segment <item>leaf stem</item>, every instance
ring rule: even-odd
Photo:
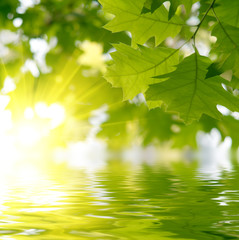
[[[216,1],[217,0],[213,0],[211,4],[202,18],[200,22],[197,26],[197,28],[192,37],[191,38],[191,39],[195,39],[195,37],[198,31],[205,19],[209,12],[213,7]]]

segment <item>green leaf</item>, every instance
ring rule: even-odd
[[[217,37],[217,41],[215,46],[214,49],[217,48],[219,49],[216,49],[220,52],[225,52],[229,53],[233,51],[236,48],[238,48],[239,29],[236,27],[229,25],[221,23],[216,24],[212,31],[212,35]]]
[[[151,7],[151,11],[152,13],[162,5],[164,1],[162,0],[152,0]]]
[[[180,63],[175,71],[167,75],[159,76],[164,78],[168,77],[169,79],[163,82],[152,85],[150,87],[146,93],[146,99],[152,101],[163,100],[168,106],[167,110],[179,113],[181,119],[185,121],[185,123],[189,123],[200,118],[202,114],[206,114],[214,118],[220,118],[221,114],[216,107],[218,104],[224,106],[233,111],[239,111],[239,100],[228,92],[222,87],[222,83],[227,83],[224,79],[218,76],[205,79],[208,70],[207,70],[211,63],[207,57],[200,56],[197,52],[186,58]]]
[[[239,46],[238,42],[239,36],[239,29],[236,27],[225,24],[224,24],[220,22],[213,28],[212,33],[212,35],[217,37],[217,41],[214,47],[213,48],[212,52],[214,52],[220,56],[219,60],[220,60],[221,67],[224,71],[232,69],[236,77],[239,78],[239,71],[238,67],[239,61]]]
[[[165,0],[146,0],[145,4],[144,2],[144,8],[143,6],[142,13],[152,12],[150,13],[152,13],[163,4],[164,1],[165,3]]]
[[[171,3],[169,11],[169,19],[171,19],[175,14],[177,10],[178,6],[183,5],[184,5],[185,9],[188,15],[191,11],[192,5],[196,2],[198,1],[194,0],[170,0],[170,5]]]
[[[175,16],[168,22],[168,12],[163,5],[159,8],[154,11],[154,13],[149,13],[141,14],[145,1],[146,0],[127,0],[129,1],[121,0],[100,0],[100,2],[103,6],[104,10],[115,15],[115,17],[104,27],[113,32],[125,31],[129,31],[132,35],[132,39],[133,43],[143,44],[152,37],[155,37],[155,41],[156,45],[160,44],[163,41],[168,37],[175,37],[180,31],[183,25],[183,21],[177,16]]]
[[[197,1],[194,0],[170,0],[170,5],[168,18],[169,20],[174,16],[177,9],[179,5],[184,5],[185,8],[187,13],[189,14],[191,10],[192,5]],[[157,9],[165,2],[167,1],[163,0],[147,0],[144,5],[144,6],[142,10],[142,14],[143,13],[151,12],[152,13]]]
[[[144,93],[148,87],[149,84],[155,83],[161,80],[152,78],[153,76],[161,74],[165,74],[174,70],[175,68],[174,66],[178,64],[178,51],[174,49],[159,47],[161,48],[148,48],[141,46],[137,50],[127,45],[121,44],[117,45],[114,45],[117,51],[112,53],[111,55],[114,60],[114,64],[108,68],[105,78],[115,87],[121,87],[123,90],[123,100],[132,99],[139,93]]]
[[[171,5],[170,6],[168,18],[169,20],[174,16],[176,11],[178,7],[181,3],[181,0],[176,0],[172,1],[172,0],[170,2]]]
[[[239,27],[239,1],[237,0],[232,0],[228,1],[222,0],[217,0],[214,7],[214,10],[220,21],[233,26],[238,27]]]

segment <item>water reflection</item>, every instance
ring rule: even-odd
[[[198,162],[175,162],[170,165],[156,164],[152,166],[143,164],[135,169],[135,165],[120,161],[110,160],[100,172],[87,172],[80,170],[74,170],[61,166],[53,166],[53,170],[28,166],[28,171],[33,174],[19,173],[14,180],[8,178],[2,179],[0,186],[0,239],[26,239],[30,237],[34,239],[123,239],[182,239],[239,239],[239,214],[238,210],[239,196],[238,182],[239,178],[239,165],[233,165],[233,171],[227,171],[221,172],[221,177],[216,179],[205,179],[197,169]]]

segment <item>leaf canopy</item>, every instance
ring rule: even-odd
[[[123,96],[124,100],[133,99],[136,95],[140,93],[145,92],[149,84],[155,83],[161,80],[152,78],[153,76],[170,72],[175,69],[174,65],[177,65],[179,60],[178,53],[179,52],[174,49],[165,48],[161,47],[151,49],[140,45],[138,49],[131,48],[130,46],[124,44],[114,45],[114,46],[117,51],[111,54],[114,60],[114,64],[108,68],[108,71],[105,76],[110,83],[115,87],[121,87],[123,90]]]
[[[81,119],[80,126],[84,120],[89,125],[88,119],[92,111],[106,103],[108,119],[102,126],[102,135],[119,146],[120,140],[130,145],[137,134],[143,144],[169,141],[175,146],[196,145],[195,137],[198,131],[210,132],[214,128],[218,129],[223,139],[229,135],[233,140],[233,146],[237,147],[238,143],[237,134],[238,114],[231,111],[238,111],[239,79],[239,17],[239,0],[209,0],[133,0],[78,0],[80,1],[68,0],[63,1],[51,0],[34,1],[33,5],[22,10],[23,1],[5,0],[0,2],[1,23],[0,40],[1,50],[0,83],[1,95],[8,94],[11,100],[7,108],[16,110],[17,114],[13,114],[13,118],[21,115],[26,106],[33,106],[36,101],[57,101],[68,108],[71,114]],[[38,40],[49,46],[43,58],[44,66],[39,61],[39,57],[31,43]],[[80,60],[86,53],[83,44],[91,42],[90,46],[98,46],[99,52],[92,50],[85,63]],[[6,79],[11,80],[16,85],[16,89],[9,93],[4,92]],[[22,73],[30,60],[38,72],[38,76],[33,76],[29,69]],[[218,105],[228,108],[225,114]],[[183,121],[187,123],[194,121],[190,126],[184,125]],[[112,59],[107,55],[111,52]],[[97,58],[100,62],[97,68]],[[22,23],[17,27],[16,22]]]
[[[174,16],[177,9],[179,5],[184,5],[185,9],[186,9],[187,13],[190,13],[191,8],[193,4],[193,3],[197,2],[194,0],[170,0],[170,4],[168,18],[169,20]],[[152,13],[158,8],[165,2],[167,1],[163,0],[146,0],[143,7],[142,12],[143,13],[151,12]]]
[[[195,29],[191,29],[192,34],[185,34],[187,28],[187,19],[180,18],[176,13],[178,6],[183,5],[187,12],[191,11],[192,5],[196,2],[193,0],[170,0],[169,11],[165,8],[163,0],[149,0],[131,1],[127,2],[120,0],[115,1],[111,4],[109,0],[101,0],[104,9],[116,16],[105,26],[112,31],[129,31],[132,35],[132,39],[133,43],[146,44],[147,47],[138,46],[137,50],[129,47],[130,46],[120,44],[115,46],[116,50],[112,55],[114,64],[109,67],[105,77],[114,87],[121,87],[123,91],[124,100],[131,99],[140,93],[145,93],[147,103],[150,108],[161,107],[163,102],[167,106],[167,110],[179,114],[181,119],[187,123],[200,119],[203,113],[217,119],[221,119],[221,113],[217,110],[217,105],[222,105],[233,111],[238,111],[238,99],[229,92],[227,87],[222,86],[222,84],[233,86],[237,86],[237,79],[239,79],[239,73],[238,68],[239,58],[237,40],[239,36],[239,31],[236,20],[237,10],[233,9],[237,7],[238,1],[232,1],[231,5],[227,7],[225,1],[219,0],[204,0],[200,1],[204,14],[200,22]],[[202,56],[198,53],[196,36],[201,28],[205,28],[205,24],[211,24],[208,19],[209,15],[215,22],[211,35],[218,37],[216,42],[212,47],[211,53],[217,56],[216,61],[212,62],[209,56]],[[179,62],[178,55],[180,48],[185,45],[190,46],[190,39],[194,39],[193,43],[196,52],[185,58],[182,56]],[[180,33],[182,38],[186,37],[183,44],[175,43],[179,46],[174,50],[167,46],[167,37],[169,36],[174,37]],[[228,70],[233,70],[233,75],[232,82],[225,81],[220,74]],[[154,48],[145,42],[152,37],[155,37],[156,46],[160,42],[162,46]],[[179,26],[173,34],[167,31],[173,26]],[[166,30],[161,31],[165,23],[168,24]],[[231,9],[232,16],[227,16]],[[225,9],[227,14],[221,10]],[[178,41],[176,37],[174,41]]]
[[[109,23],[105,25],[105,28],[113,32],[128,31],[132,34],[132,43],[143,44],[150,38],[155,37],[155,41],[156,45],[160,44],[163,41],[168,37],[175,37],[180,31],[183,25],[183,21],[177,16],[172,17],[168,22],[168,12],[164,6],[162,5],[158,8],[152,13],[146,13],[142,14],[142,10],[145,2],[145,0],[140,0],[136,1],[132,0],[124,1],[126,0],[117,0],[113,1],[109,0],[100,0],[104,10],[115,15],[115,17]]]
[[[207,70],[211,63],[207,57],[200,56],[198,53],[194,53],[182,61],[174,72],[159,77],[168,77],[169,79],[163,82],[151,85],[146,94],[146,99],[153,101],[163,100],[167,105],[167,110],[179,113],[181,119],[183,119],[186,123],[190,123],[194,120],[200,119],[201,115],[204,113],[214,118],[220,118],[221,114],[216,107],[219,104],[224,106],[233,111],[239,111],[239,100],[224,89],[222,84],[227,82],[219,76],[205,79],[208,70]]]
[[[239,71],[238,67],[239,61],[239,45],[238,41],[239,37],[239,29],[236,27],[219,22],[213,29],[212,31],[212,35],[217,37],[217,40],[215,46],[213,47],[213,51],[220,56],[221,64],[221,66],[224,71],[227,70],[232,69],[236,77],[239,77]]]
[[[220,20],[221,21],[232,26],[239,27],[239,17],[238,19],[239,13],[239,1],[237,0],[232,0],[228,1],[222,0],[217,0],[215,4],[214,9]]]

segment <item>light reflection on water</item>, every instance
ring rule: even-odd
[[[54,169],[55,173],[42,171],[45,169],[30,169],[33,173],[24,178],[22,174],[16,177],[14,181],[2,177],[0,188],[0,239],[45,239],[49,240],[76,239],[159,239],[165,240],[176,239],[239,239],[239,189],[238,185],[239,179],[239,169],[236,164],[232,171],[222,172],[215,178],[207,178],[198,170],[196,163],[175,162],[169,166],[156,165],[152,166],[142,165],[136,168],[128,163],[117,161],[109,161],[108,165],[101,171],[88,173],[78,170],[71,170],[64,168]]]

